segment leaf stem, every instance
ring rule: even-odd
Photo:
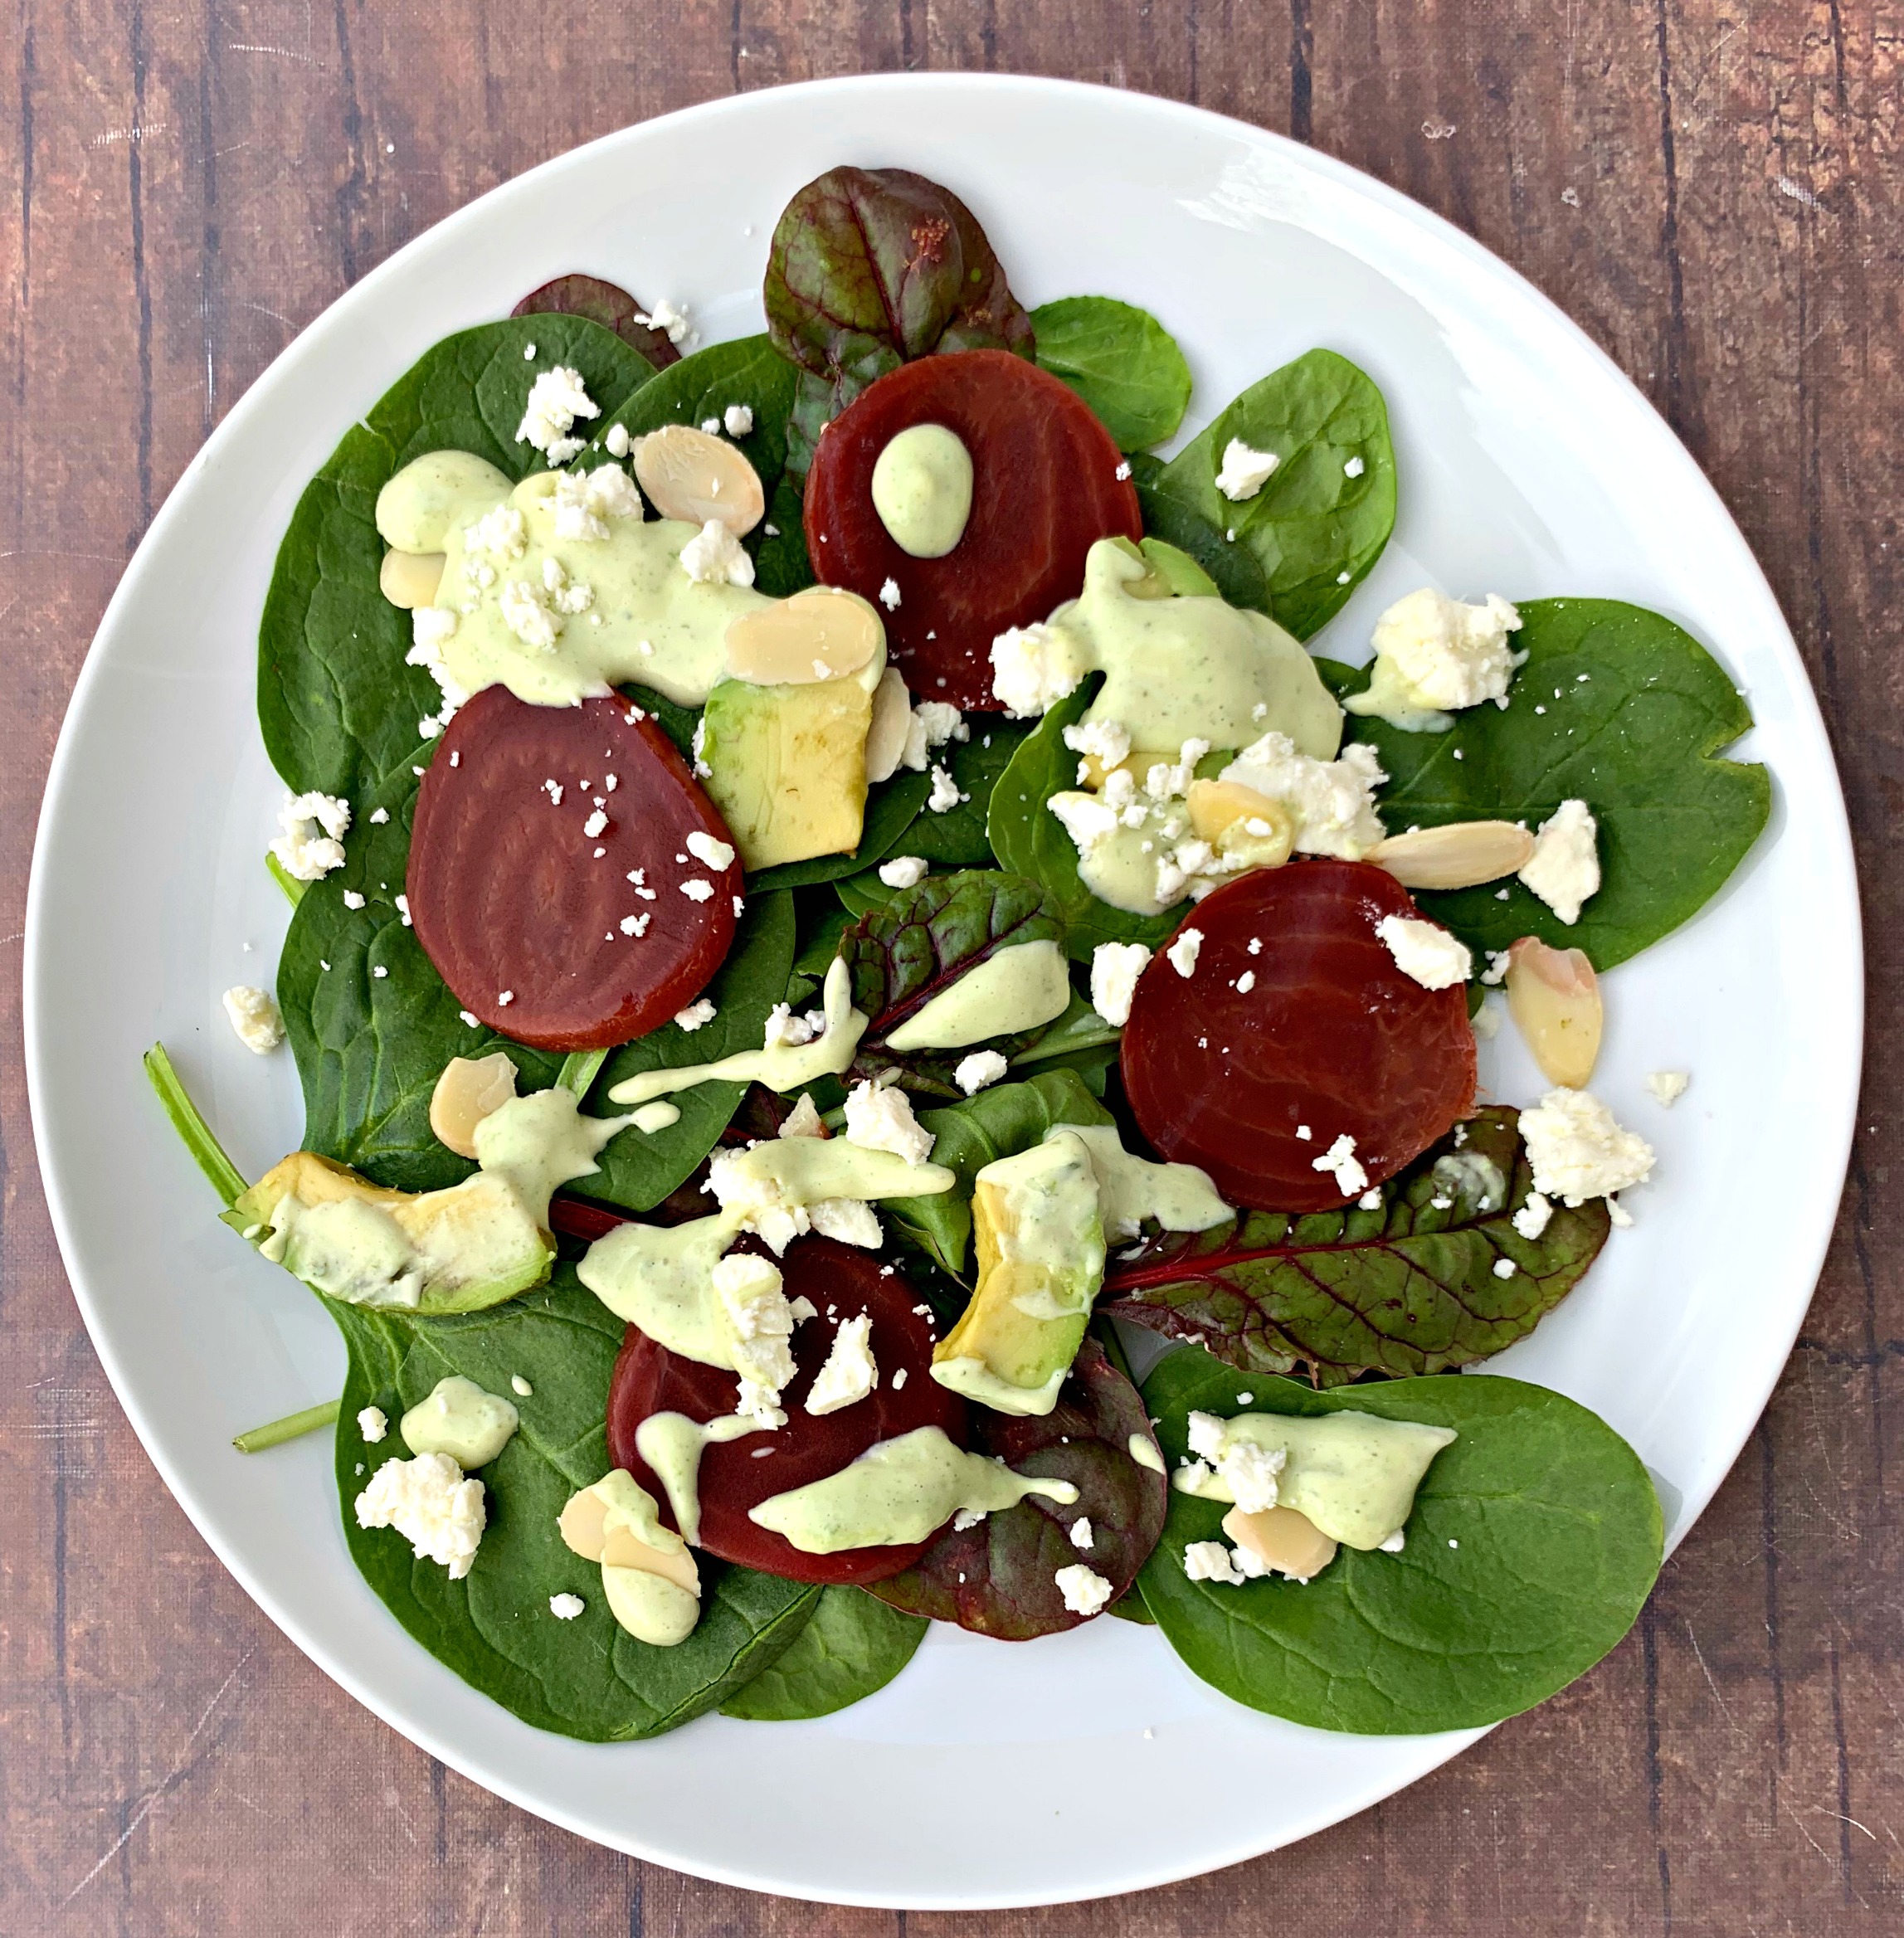
[[[566,1058],[556,1079],[556,1085],[570,1092],[579,1105],[584,1100],[610,1053],[606,1049],[571,1052]]]
[[[267,869],[295,909],[299,903],[309,884],[290,874],[275,853],[268,852],[265,858]]]
[[[341,1409],[341,1400],[331,1400],[234,1436],[232,1444],[239,1452],[248,1454],[258,1453],[285,1443],[336,1422]]]
[[[175,1129],[224,1204],[229,1208],[247,1187],[246,1181],[226,1155],[183,1084],[163,1044],[155,1043],[142,1059],[149,1079]]]

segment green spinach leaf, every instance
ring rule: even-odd
[[[756,556],[756,589],[769,596],[786,598],[817,583],[805,540],[802,494],[796,483],[784,475],[771,494]]]
[[[582,317],[541,315],[484,325],[447,338],[427,352],[348,434],[302,495],[279,552],[260,627],[257,699],[261,732],[272,763],[293,791],[317,790],[360,801],[420,757],[419,719],[435,712],[441,695],[426,670],[404,664],[411,642],[409,615],[383,599],[377,577],[385,548],[373,523],[376,496],[389,478],[415,457],[439,448],[470,450],[517,480],[545,466],[543,455],[514,438],[536,373],[558,363],[577,368],[606,419],[654,375],[647,361],[611,332]]]
[[[937,762],[947,767],[963,799],[942,813],[923,812],[905,832],[904,851],[939,867],[985,867],[994,861],[986,824],[996,784],[1030,730],[1028,723],[1008,721],[994,714],[968,716],[970,738],[934,751]]]
[[[890,1607],[859,1586],[832,1585],[823,1588],[811,1616],[786,1652],[723,1703],[721,1713],[742,1719],[766,1721],[807,1719],[835,1712],[871,1695],[890,1682],[908,1664],[930,1626],[925,1619]]]
[[[1230,528],[1216,525],[1197,505],[1185,479],[1172,479],[1162,462],[1147,452],[1134,453],[1130,460],[1146,535],[1171,543],[1192,558],[1209,575],[1228,604],[1270,614],[1269,584],[1253,549],[1225,536]]]
[[[722,1705],[793,1643],[818,1599],[817,1589],[699,1557],[704,1585],[702,1619],[690,1639],[674,1648],[646,1646],[620,1629],[608,1610],[597,1570],[566,1548],[557,1519],[570,1494],[608,1470],[604,1421],[608,1382],[625,1328],[562,1265],[548,1287],[482,1313],[437,1320],[327,1302],[350,1355],[336,1443],[336,1471],[346,1542],[367,1581],[413,1638],[468,1682],[531,1725],[591,1741],[624,1741],[659,1735]],[[351,1504],[382,1459],[406,1453],[393,1423],[452,1373],[504,1395],[519,1373],[533,1390],[517,1401],[521,1425],[500,1455],[484,1471],[488,1523],[470,1574],[454,1582],[439,1564],[414,1558],[408,1541],[394,1530],[359,1528]],[[366,1446],[354,1425],[359,1409],[377,1405],[393,1424],[390,1438]],[[578,1593],[587,1605],[572,1622],[553,1618],[548,1598],[558,1592]]]
[[[869,789],[859,845],[850,853],[821,856],[767,868],[748,878],[749,891],[753,893],[835,881],[868,869],[890,853],[921,815],[930,786],[929,775],[903,771]]]
[[[1380,811],[1391,830],[1492,816],[1539,825],[1567,797],[1585,798],[1597,819],[1603,884],[1574,926],[1566,925],[1516,879],[1501,901],[1496,885],[1419,896],[1424,908],[1477,949],[1500,951],[1528,933],[1557,947],[1580,947],[1602,971],[1632,957],[1692,918],[1718,890],[1755,842],[1769,818],[1772,787],[1765,768],[1715,757],[1753,724],[1748,707],[1716,661],[1690,635],[1663,616],[1618,601],[1566,599],[1527,601],[1515,643],[1530,656],[1517,674],[1506,710],[1487,704],[1463,711],[1446,733],[1404,733],[1378,719],[1348,716],[1350,736],[1373,745],[1390,778],[1379,796]]]
[[[672,743],[691,767],[694,760],[693,740],[701,717],[699,709],[681,706],[650,689],[635,683],[626,683],[618,690],[652,716]]]
[[[1408,1734],[1478,1726],[1530,1708],[1585,1672],[1617,1644],[1637,1617],[1661,1564],[1661,1508],[1639,1456],[1597,1416],[1556,1392],[1493,1376],[1376,1382],[1332,1395],[1281,1378],[1251,1380],[1249,1410],[1309,1416],[1345,1410],[1454,1429],[1460,1437],[1436,1457],[1419,1492],[1400,1554],[1344,1550],[1306,1585],[1273,1576],[1238,1585],[1189,1580],[1182,1561],[1189,1542],[1220,1539],[1223,1506],[1172,1492],[1165,1533],[1140,1578],[1145,1604],[1188,1668],[1237,1702],[1313,1727],[1367,1734]],[[1171,1465],[1187,1457],[1187,1416],[1193,1409],[1228,1417],[1244,1410],[1233,1367],[1188,1349],[1169,1355],[1145,1382],[1144,1400]]]
[[[1161,1234],[1112,1261],[1100,1310],[1176,1338],[1193,1340],[1244,1371],[1286,1373],[1302,1367],[1325,1388],[1376,1371],[1395,1376],[1437,1373],[1485,1359],[1523,1337],[1578,1283],[1605,1243],[1610,1223],[1605,1200],[1591,1200],[1574,1210],[1558,1205],[1538,1239],[1523,1239],[1511,1221],[1532,1191],[1532,1175],[1511,1108],[1488,1108],[1385,1187],[1383,1206],[1297,1215],[1246,1210],[1239,1220],[1199,1234]],[[1494,1273],[1502,1259],[1515,1268],[1506,1278]]]
[[[1142,309],[1103,296],[1079,296],[1046,303],[1031,314],[1039,365],[1064,382],[1083,398],[1124,451],[1135,451],[1170,439],[1180,425],[1191,392],[1191,372],[1176,342],[1157,319]]]
[[[1098,944],[1108,941],[1142,942],[1154,949],[1168,942],[1190,905],[1187,901],[1153,917],[1140,917],[1113,908],[1091,894],[1079,874],[1077,850],[1064,827],[1045,806],[1053,794],[1077,786],[1078,756],[1063,744],[1063,730],[1083,716],[1102,678],[1094,674],[1051,708],[1013,756],[994,789],[987,826],[990,844],[1002,868],[1041,883],[1054,911],[1064,923],[1067,950],[1074,960],[1088,963]]]
[[[690,1034],[672,1021],[613,1051],[592,1088],[600,1112],[612,1111],[608,1095],[615,1085],[643,1071],[714,1062],[731,1054],[761,1049],[767,1015],[785,995],[792,964],[796,928],[791,896],[751,893],[727,959],[704,993],[716,1006],[713,1019]],[[681,1114],[675,1124],[649,1134],[632,1127],[621,1133],[601,1152],[599,1171],[575,1182],[577,1194],[637,1211],[651,1210],[690,1176],[720,1138],[747,1092],[746,1083],[706,1081],[670,1098]]]
[[[1272,617],[1298,639],[1309,639],[1341,608],[1381,554],[1395,523],[1397,478],[1384,399],[1373,381],[1356,366],[1333,352],[1316,348],[1248,388],[1164,468],[1163,487],[1254,553],[1267,579]],[[1236,503],[1220,494],[1215,481],[1230,440],[1278,457],[1278,467],[1254,496]],[[1157,534],[1189,550],[1216,576],[1215,567],[1183,540],[1160,529]]]

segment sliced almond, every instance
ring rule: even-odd
[[[380,588],[385,598],[393,606],[403,610],[413,610],[434,603],[446,563],[446,553],[411,553],[392,549],[385,553],[379,571]]]
[[[611,1529],[607,1524],[611,1504],[601,1491],[604,1483],[599,1483],[572,1494],[558,1517],[558,1531],[568,1548],[582,1558],[610,1566],[635,1569],[661,1576],[693,1594],[699,1595],[698,1569],[693,1556],[684,1548],[670,1553],[640,1541],[619,1519]]]
[[[1434,828],[1419,829],[1384,839],[1365,858],[1387,870],[1403,885],[1410,889],[1451,889],[1483,884],[1517,873],[1533,854],[1536,837],[1526,829],[1509,821],[1494,820],[1454,823]]]
[[[883,644],[883,626],[870,606],[853,594],[813,587],[786,600],[747,611],[731,622],[726,637],[728,672],[736,678],[762,685],[811,684],[855,674],[869,665]]]
[[[1595,973],[1586,954],[1578,947],[1559,951],[1531,937],[1521,938],[1511,947],[1505,981],[1510,1012],[1543,1074],[1552,1083],[1570,1088],[1583,1088],[1591,1078],[1600,1046],[1604,1013]]]
[[[690,425],[667,426],[640,439],[633,448],[633,466],[640,486],[660,516],[702,526],[710,520],[719,520],[738,537],[751,531],[764,515],[765,500],[762,481],[747,456],[733,445]]]
[[[1268,1567],[1299,1581],[1312,1579],[1334,1559],[1339,1545],[1298,1511],[1280,1505],[1252,1514],[1234,1507],[1222,1519],[1222,1531],[1234,1545],[1254,1554]]]
[[[897,770],[908,737],[912,715],[911,696],[898,669],[889,666],[883,674],[874,694],[865,755],[868,782],[884,782]]]
[[[507,1054],[499,1051],[479,1059],[454,1058],[446,1065],[433,1090],[429,1113],[431,1129],[441,1142],[462,1156],[475,1157],[475,1132],[480,1122],[514,1096],[518,1071]]]
[[[1226,863],[1235,868],[1279,867],[1290,858],[1296,831],[1294,819],[1286,805],[1239,782],[1196,779],[1190,785],[1186,805],[1196,836],[1213,844]]]

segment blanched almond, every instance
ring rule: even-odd
[[[906,744],[911,724],[911,699],[902,674],[889,665],[884,672],[874,695],[865,753],[868,782],[884,782],[896,771]]]
[[[1246,868],[1280,866],[1290,858],[1296,831],[1294,819],[1286,805],[1239,782],[1199,779],[1191,783],[1186,803],[1195,835],[1213,844],[1226,863]]]
[[[811,587],[783,601],[746,612],[730,623],[726,637],[728,670],[734,677],[757,684],[811,684],[858,673],[869,663],[883,642],[883,626],[870,606],[853,594],[823,587]]]
[[[1553,1083],[1570,1088],[1584,1088],[1592,1075],[1602,1039],[1603,1007],[1595,971],[1586,954],[1577,947],[1558,951],[1534,937],[1522,937],[1511,947],[1505,981],[1510,1012],[1543,1074]]]
[[[1266,1566],[1298,1580],[1311,1580],[1334,1559],[1339,1545],[1298,1511],[1282,1505],[1252,1514],[1234,1507],[1222,1519],[1222,1531],[1234,1545],[1255,1555]]]
[[[558,1517],[558,1530],[566,1545],[580,1557],[609,1566],[631,1568],[656,1575],[697,1595],[699,1592],[698,1569],[692,1554],[684,1550],[671,1554],[649,1546],[621,1524],[610,1531],[605,1526],[610,1506],[595,1486],[572,1493]]]
[[[690,425],[670,425],[641,437],[633,447],[635,477],[660,516],[704,526],[709,519],[719,521],[738,537],[751,531],[764,515],[765,500],[762,481],[747,456],[731,443]]]
[[[474,1158],[476,1155],[473,1133],[482,1119],[515,1096],[517,1067],[507,1054],[499,1050],[480,1059],[454,1058],[446,1065],[433,1090],[429,1113],[431,1129],[441,1142],[460,1156]]]
[[[1454,823],[1439,827],[1419,829],[1387,838],[1371,850],[1365,859],[1388,871],[1406,888],[1428,889],[1449,889],[1478,885],[1515,874],[1534,853],[1535,836],[1514,823],[1496,820]]]
[[[415,554],[393,549],[385,553],[379,571],[380,588],[386,600],[402,610],[412,610],[434,603],[446,563],[446,553]]]

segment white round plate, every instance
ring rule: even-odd
[[[27,1064],[42,1173],[75,1292],[109,1376],[163,1477],[229,1569],[299,1647],[395,1728],[476,1782],[589,1838],[704,1877],[796,1897],[906,1908],[1012,1906],[1127,1892],[1226,1865],[1304,1836],[1389,1795],[1473,1740],[1332,1736],[1254,1715],[1194,1681],[1155,1632],[1106,1619],[1063,1637],[1015,1646],[939,1629],[894,1685],[831,1720],[765,1726],[709,1718],[652,1744],[588,1747],[522,1726],[426,1656],[377,1603],[346,1556],[324,1435],[250,1461],[231,1453],[231,1433],[338,1392],[344,1356],[318,1303],[232,1237],[146,1088],[139,1056],[159,1039],[248,1175],[299,1143],[302,1122],[289,1053],[261,1062],[236,1042],[219,1008],[227,985],[270,981],[287,915],[261,861],[281,788],[265,763],[252,709],[255,631],[277,546],[299,492],[348,426],[428,346],[561,272],[584,269],[689,306],[705,341],[756,330],[767,239],[789,193],[830,164],[903,165],[948,183],[975,208],[1026,304],[1093,291],[1148,307],[1184,343],[1195,369],[1194,429],[1248,382],[1318,343],[1363,364],[1386,394],[1399,455],[1402,510],[1387,556],[1318,644],[1356,660],[1384,605],[1425,580],[1463,593],[1614,595],[1666,611],[1711,646],[1748,695],[1758,723],[1743,749],[1776,777],[1774,825],[1723,895],[1687,929],[1609,977],[1609,1030],[1595,1088],[1658,1147],[1657,1177],[1580,1292],[1493,1367],[1562,1390],[1606,1416],[1654,1470],[1676,1541],[1710,1497],[1760,1412],[1802,1317],[1833,1225],[1853,1124],[1861,1038],[1861,949],[1851,851],[1837,779],[1806,674],[1759,567],[1697,465],[1615,368],[1534,290],[1473,241],[1395,192],[1326,158],[1247,126],[1146,97],[1035,80],[913,75],[827,82],[724,100],[629,129],[533,170],[411,243],[315,321],[233,409],[166,503],[110,603],[64,724],[34,857],[27,942]],[[1483,1072],[1507,1100],[1538,1093],[1507,1030]],[[1670,1114],[1645,1096],[1645,1072],[1688,1069],[1692,1089]]]

